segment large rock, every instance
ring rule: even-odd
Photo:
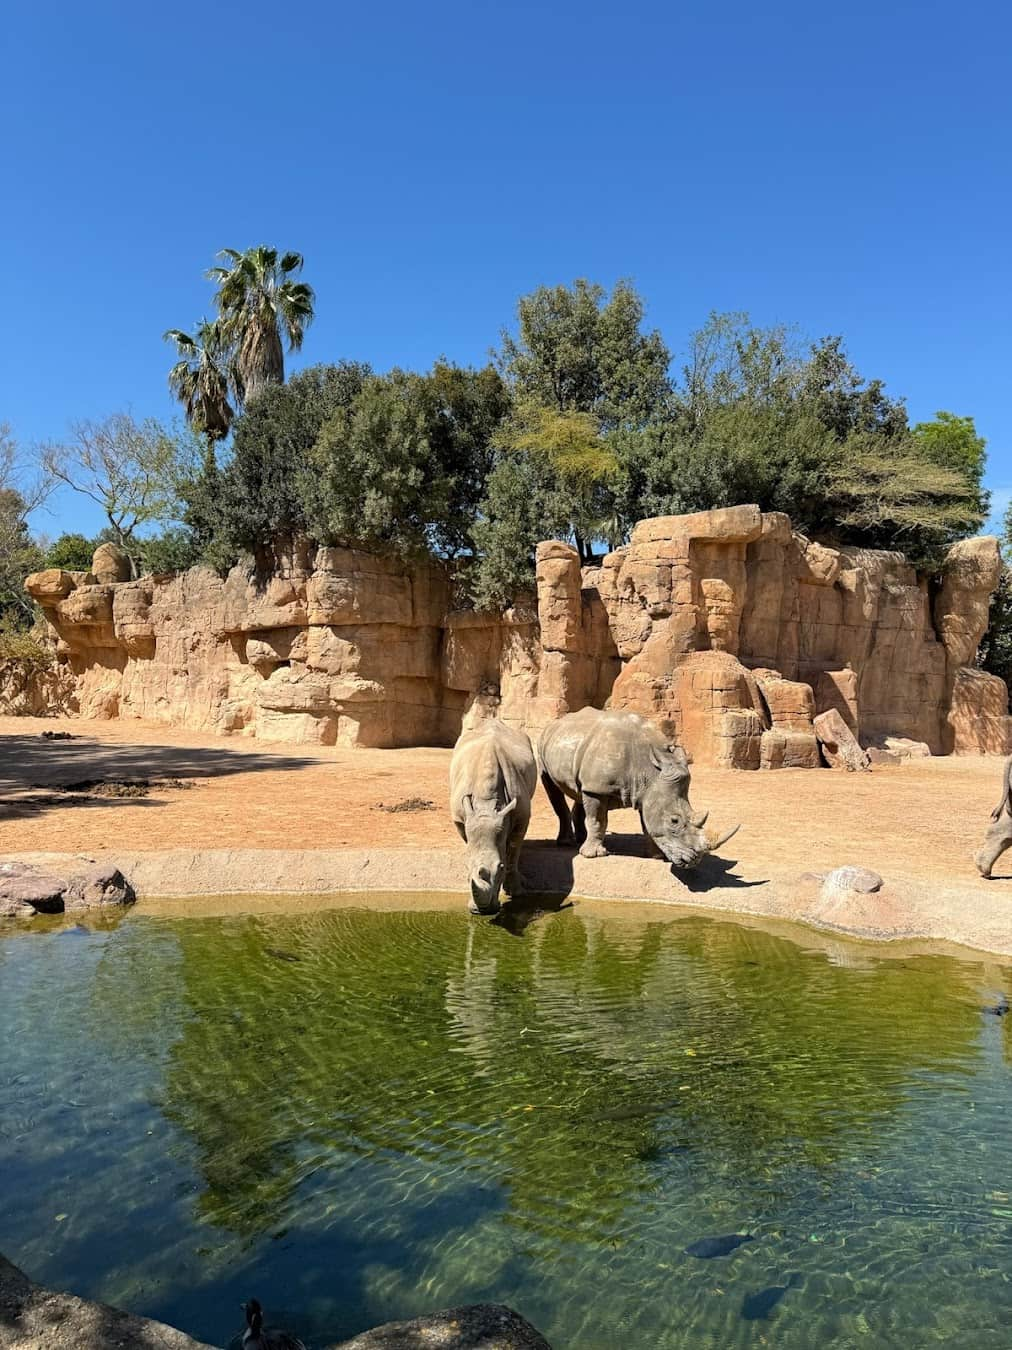
[[[0,862],[0,917],[28,918],[37,913],[53,913],[132,903],[135,897],[133,890],[120,871],[108,864],[87,863],[66,873],[57,874],[21,861]]]
[[[430,1350],[498,1350],[552,1350],[548,1342],[520,1315],[502,1304],[479,1304],[456,1308],[407,1321],[386,1324],[341,1343],[331,1350]]]
[[[867,755],[849,729],[837,709],[831,709],[814,718],[814,728],[824,755],[830,767],[850,771],[862,771],[870,768],[870,762]]]
[[[41,871],[19,862],[0,863],[0,917],[29,917],[37,913],[58,913],[64,910],[64,895],[68,880]]]
[[[112,542],[104,542],[97,547],[93,554],[91,571],[98,583],[107,584],[129,581],[133,575],[131,561],[129,555],[124,549]]]

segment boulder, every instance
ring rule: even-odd
[[[29,917],[37,913],[58,913],[64,910],[64,893],[67,886],[66,879],[45,873],[20,862],[0,863],[0,917]]]
[[[813,725],[825,758],[830,767],[850,771],[861,771],[870,769],[869,758],[845,723],[841,714],[834,708],[816,716]]]
[[[212,1348],[165,1324],[130,1314],[69,1294],[51,1291],[33,1283],[22,1271],[0,1255],[0,1349],[5,1350],[208,1350]]]
[[[19,861],[0,862],[0,917],[30,917],[37,913],[61,913],[67,910],[79,910],[108,905],[132,903],[135,897],[131,886],[117,869],[107,864],[89,863],[69,876],[48,873],[42,868]]]
[[[64,905],[67,910],[89,908],[107,905],[131,904],[135,898],[132,888],[119,870],[109,864],[97,863],[91,865],[71,878],[64,893]]]
[[[898,765],[902,763],[902,757],[891,751],[875,747],[871,747],[866,751],[869,761],[872,766],[879,765]]]
[[[99,584],[112,584],[131,580],[133,574],[130,557],[124,549],[112,542],[104,542],[95,549],[92,560],[91,572]]]
[[[843,891],[852,891],[864,894],[869,894],[879,891],[884,883],[882,877],[869,869],[860,866],[848,865],[834,869],[823,878],[823,893]]]
[[[549,1344],[529,1322],[503,1304],[479,1304],[455,1308],[411,1320],[386,1324],[334,1346],[331,1350],[424,1350],[494,1350],[551,1350]]]
[[[931,750],[926,743],[902,737],[886,736],[882,742],[882,748],[900,759],[905,759],[931,757]]]

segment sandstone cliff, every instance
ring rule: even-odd
[[[447,578],[437,566],[409,566],[343,548],[306,549],[261,586],[239,568],[223,579],[205,568],[170,577],[117,580],[114,559],[96,557],[97,575],[49,571],[30,576],[26,586],[44,610],[57,650],[61,708],[88,717],[138,717],[273,740],[377,747],[452,743],[465,717],[482,715],[491,702],[505,720],[532,730],[588,703],[624,707],[667,719],[695,760],[744,768],[818,765],[813,718],[835,708],[864,744],[895,735],[925,742],[934,753],[1007,753],[1011,737],[1005,685],[972,665],[1001,565],[996,540],[979,537],[954,546],[936,592],[899,554],[824,547],[792,532],[788,517],[743,506],[692,515],[644,520],[627,545],[582,572],[574,548],[553,540],[537,549],[537,598],[500,616],[452,609]]]

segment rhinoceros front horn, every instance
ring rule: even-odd
[[[708,846],[711,851],[716,851],[736,834],[740,828],[740,822]]]

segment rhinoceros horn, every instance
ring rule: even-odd
[[[740,823],[737,824],[711,844],[709,846],[709,851],[714,852],[735,835],[740,828]]]
[[[697,828],[702,828],[708,819],[709,811],[703,811],[693,818],[693,825]]]

